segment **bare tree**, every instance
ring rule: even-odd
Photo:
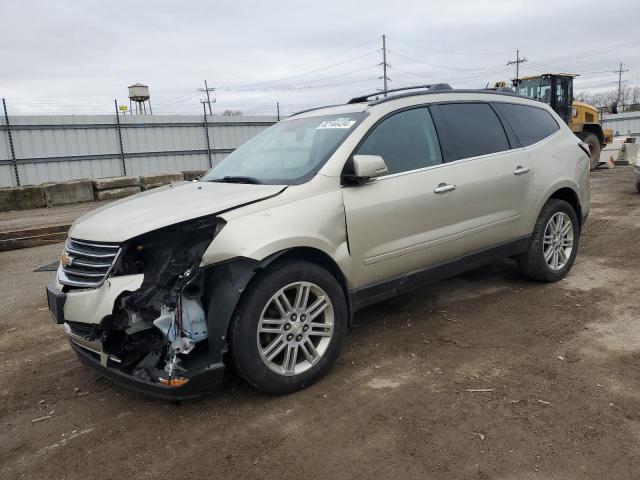
[[[220,115],[225,116],[239,116],[243,115],[243,112],[241,110],[227,109]]]
[[[576,100],[589,104],[606,111],[612,111],[614,105],[616,105],[619,112],[626,111],[635,111],[640,110],[640,87],[636,86],[624,86],[620,92],[620,98],[618,98],[618,93],[617,89],[613,89],[605,91],[592,93],[588,91],[581,91],[574,96]]]

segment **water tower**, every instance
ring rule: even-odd
[[[146,106],[148,105],[150,115],[152,112],[150,101],[149,87],[140,83],[136,83],[128,87],[130,103],[130,111],[133,115],[133,111],[131,107],[132,102],[135,102],[135,113],[138,115],[147,115],[147,110]]]

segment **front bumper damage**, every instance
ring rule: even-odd
[[[224,382],[226,366],[222,363],[212,365],[193,375],[187,383],[178,387],[174,387],[144,380],[126,373],[118,368],[104,365],[88,350],[80,345],[70,338],[71,345],[82,363],[94,369],[107,378],[119,385],[133,391],[167,400],[180,401],[195,398],[207,392],[215,391]]]
[[[207,267],[199,267],[202,254],[217,232],[205,227],[215,225],[215,219],[200,222],[200,228],[173,226],[171,231],[153,232],[140,239],[135,239],[122,246],[125,252],[114,268],[114,273],[99,288],[87,289],[71,288],[56,282],[47,286],[49,308],[56,323],[63,323],[71,345],[81,361],[116,383],[132,390],[165,399],[178,400],[192,398],[219,387],[225,378],[228,328],[243,290],[260,265],[256,260],[240,258]]]

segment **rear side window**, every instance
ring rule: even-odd
[[[505,118],[513,130],[518,139],[523,146],[528,146],[537,142],[551,135],[560,129],[558,124],[549,112],[544,109],[530,106],[504,103],[496,103],[495,106]]]
[[[427,108],[422,107],[403,111],[386,118],[372,130],[358,149],[356,154],[367,155],[380,155],[385,160],[389,174],[398,173],[422,168],[442,163],[442,159],[439,145],[433,122]]]
[[[452,144],[447,146],[447,151],[452,152],[448,161],[473,157],[509,150],[510,146],[504,129],[497,115],[488,103],[460,103],[458,104],[443,104],[438,106],[437,127],[440,133],[441,127],[438,120],[447,123],[442,128],[448,128],[447,140]]]

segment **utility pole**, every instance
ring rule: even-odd
[[[12,134],[5,98],[2,98],[2,102],[3,106],[6,129],[9,142],[12,163],[13,165],[16,183],[17,186],[21,186],[21,184],[14,147]]]
[[[516,66],[516,79],[519,79],[519,65],[522,63],[527,62],[527,58],[522,58],[522,60],[519,56],[519,50],[517,50],[516,53],[516,60],[511,61],[513,60],[508,61],[506,65],[511,65],[515,64]]]
[[[387,60],[386,37],[385,33],[382,36],[382,46],[383,60],[382,64],[383,68],[383,85],[384,97],[387,97],[388,83],[388,78],[387,71],[388,65]]]
[[[205,79],[204,82],[205,88],[203,89],[199,89],[199,91],[207,93],[206,94],[206,103],[208,104],[209,114],[213,116],[212,111],[210,93],[215,91],[215,88],[209,88]],[[204,99],[203,101],[202,100],[203,104],[205,103]],[[213,101],[215,104],[215,97]]]
[[[204,100],[203,102],[202,100],[203,110],[204,126],[206,142],[206,148],[209,165],[211,169],[213,165],[212,162],[211,149],[209,133],[207,117],[206,109]]]
[[[277,107],[277,121],[280,121],[280,106],[278,101],[276,105]]]
[[[621,61],[619,68],[619,70],[614,70],[614,73],[618,73],[619,74],[618,85],[617,104],[619,104],[620,103],[621,95],[622,73],[628,72],[628,68],[623,70],[623,64]]]

